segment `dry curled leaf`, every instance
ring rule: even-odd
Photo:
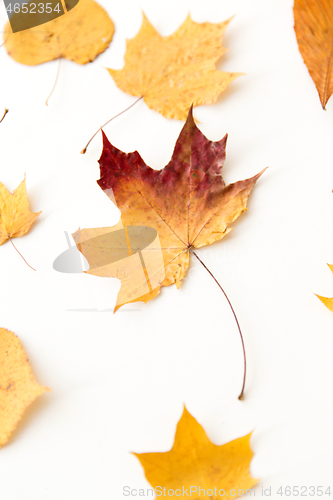
[[[5,27],[4,39],[7,52],[14,60],[27,65],[36,65],[62,57],[80,64],[85,64],[92,61],[110,45],[114,31],[114,25],[105,10],[98,4],[92,0],[80,0],[77,5],[64,15],[36,27],[13,33],[9,23]],[[23,24],[27,15],[20,12],[11,16],[21,16]]]
[[[138,34],[132,39],[127,41],[127,47],[125,57],[125,67],[121,70],[108,69],[118,87],[125,92],[135,96],[142,96],[148,106],[168,118],[185,119],[191,105],[207,104],[215,102],[222,91],[238,76],[243,73],[230,73],[216,70],[215,62],[227,51],[222,45],[223,36],[229,21],[215,24],[209,22],[200,24],[193,21],[189,16],[174,34],[163,38],[153,27],[144,15],[142,26]]]
[[[26,354],[18,337],[13,333],[0,327],[0,447],[5,444],[16,427],[27,407],[39,396],[49,389],[41,386],[37,383],[32,373]]]
[[[10,238],[19,237],[27,233],[41,212],[35,213],[30,212],[29,202],[26,190],[25,178],[12,194],[9,192],[1,182],[0,185],[0,246]]]
[[[295,29],[300,52],[318,91],[321,103],[324,109],[333,91],[333,4],[332,0],[295,0],[294,7]]]
[[[317,296],[326,307],[333,312],[333,297],[331,298],[324,297],[317,295]],[[333,265],[329,265],[328,263],[328,266],[332,272],[333,274]]]
[[[99,161],[101,177],[98,184],[121,211],[121,221],[115,227],[78,230],[73,236],[76,244],[91,266],[87,273],[98,276],[115,277],[121,280],[121,287],[117,299],[116,309],[129,302],[149,301],[159,293],[161,287],[175,284],[179,288],[187,270],[191,251],[220,240],[232,229],[228,226],[246,210],[248,196],[262,172],[251,178],[225,186],[221,173],[224,162],[227,136],[217,142],[211,142],[203,135],[194,123],[191,109],[176,144],[170,163],[161,170],[154,170],[145,164],[138,152],[126,154],[111,145],[105,135],[103,151]]]
[[[174,444],[171,450],[167,452],[134,454],[140,461],[145,471],[145,475],[148,481],[155,489],[156,493],[162,492],[163,498],[186,498],[199,499],[199,488],[201,488],[200,498],[205,497],[213,500],[225,497],[238,498],[238,491],[250,489],[259,481],[251,477],[250,470],[250,464],[253,454],[250,445],[250,434],[220,446],[213,444],[208,438],[203,428],[185,408],[183,414],[177,425]]]

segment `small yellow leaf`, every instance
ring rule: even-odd
[[[16,427],[24,412],[29,405],[39,396],[49,389],[45,387],[41,387],[34,378],[25,352],[19,339],[15,334],[5,329],[0,328],[0,446],[5,444]]]
[[[32,213],[29,208],[29,202],[26,190],[25,178],[12,194],[8,191],[2,183],[0,183],[0,246],[10,238],[19,237],[27,233],[41,212],[36,213]]]
[[[85,64],[92,61],[110,45],[114,31],[114,25],[105,10],[98,4],[92,0],[80,0],[77,5],[64,15],[38,26],[13,33],[9,23],[5,27],[4,39],[7,52],[14,60],[27,65],[36,65],[62,57],[80,64]],[[24,24],[27,14],[20,12],[11,16],[21,16]]]
[[[333,296],[332,298],[328,298],[320,296],[316,294],[316,295],[321,301],[325,306],[333,312]],[[332,272],[333,274],[333,265],[328,264],[328,266]]]
[[[195,23],[189,16],[174,34],[163,38],[153,27],[144,15],[142,26],[138,34],[132,39],[127,41],[127,48],[125,56],[125,67],[121,70],[109,70],[117,85],[123,91],[135,96],[142,96],[148,106],[167,117],[185,120],[189,109],[191,105],[215,103],[218,97],[234,79],[243,73],[229,73],[216,70],[215,62],[227,51],[222,45],[223,35],[230,20],[220,23]]]
[[[159,487],[166,488],[162,498],[186,498],[199,499],[199,486],[201,490],[200,498],[205,496],[213,500],[223,497],[221,489],[225,492],[224,496],[236,498],[239,490],[246,490],[251,488],[259,481],[251,477],[250,470],[250,463],[253,456],[250,446],[250,434],[220,446],[214,445],[208,438],[203,428],[185,408],[183,414],[178,423],[173,447],[169,452],[161,453],[150,453],[134,454],[140,461],[144,469],[147,480],[155,488]],[[171,490],[169,495],[167,490]]]

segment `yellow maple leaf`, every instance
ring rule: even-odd
[[[250,434],[220,446],[212,444],[202,427],[190,413],[184,407],[184,412],[177,426],[174,444],[170,451],[163,453],[133,453],[140,461],[145,471],[145,475],[148,481],[153,487],[158,496],[161,491],[164,498],[187,498],[198,499],[205,496],[213,500],[226,496],[236,498],[240,495],[237,493],[251,488],[259,481],[251,476],[249,468],[253,453],[250,447]],[[201,489],[199,497],[199,487]]]
[[[45,23],[45,13],[40,14],[36,13],[30,14],[30,5],[37,5],[33,3],[28,3],[29,14],[21,12],[12,15],[11,22],[22,23],[22,31],[13,33],[9,22],[5,27],[4,39],[7,52],[14,60],[27,65],[36,65],[62,57],[80,64],[85,64],[92,61],[110,45],[114,31],[114,25],[105,10],[98,4],[92,0],[82,0],[65,14]],[[40,25],[27,29],[23,28],[29,17],[41,16]]]
[[[26,190],[25,178],[16,189],[11,193],[6,189],[4,185],[0,182],[0,246],[9,239],[22,236],[27,233],[41,212],[35,213],[30,212],[29,202]]]
[[[133,39],[127,41],[127,48],[125,56],[125,67],[121,70],[107,69],[121,90],[132,95],[142,97],[149,107],[169,118],[185,120],[191,104],[198,105],[216,102],[218,97],[234,79],[243,73],[230,73],[216,70],[215,62],[227,51],[222,45],[223,35],[230,20],[220,23],[195,23],[189,16],[174,34],[163,38],[153,27],[144,15],[141,30]]]
[[[3,446],[8,440],[17,425],[27,407],[39,396],[50,389],[41,386],[37,383],[32,373],[26,354],[18,337],[13,333],[0,327],[0,446]]]
[[[316,294],[316,295],[321,301],[325,306],[333,312],[333,297],[331,298],[323,297]],[[329,265],[328,263],[328,266],[332,272],[333,274],[333,265]]]

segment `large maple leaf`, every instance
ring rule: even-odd
[[[322,106],[324,109],[333,91],[333,5],[332,0],[295,0],[294,6],[295,28],[299,49],[304,61],[315,84],[319,95]]]
[[[215,102],[222,91],[238,76],[243,73],[230,73],[216,70],[215,62],[227,51],[222,45],[223,35],[230,20],[220,23],[195,23],[189,16],[174,34],[163,38],[154,28],[144,15],[142,25],[138,34],[132,39],[127,41],[127,48],[125,56],[125,67],[121,70],[108,69],[120,89],[132,95],[142,97],[148,106],[169,118],[185,119],[191,105],[207,104]]]
[[[250,434],[220,446],[212,444],[202,427],[190,413],[184,408],[183,414],[178,423],[173,447],[170,451],[162,453],[134,453],[144,467],[146,479],[155,489],[156,495],[166,498],[190,498],[194,500],[204,497],[214,500],[224,497],[236,498],[243,495],[245,491],[253,487],[259,481],[250,476],[250,464],[253,454],[250,445]]]
[[[117,299],[116,310],[124,304],[137,301],[149,301],[159,293],[161,287],[176,284],[179,288],[189,265],[189,255],[193,250],[220,240],[231,230],[230,226],[246,209],[248,196],[262,172],[250,178],[226,186],[221,173],[225,158],[227,136],[216,142],[209,141],[195,125],[191,111],[176,143],[172,158],[169,164],[161,170],[154,170],[146,165],[137,151],[127,154],[114,147],[103,133],[103,151],[99,161],[101,176],[98,184],[121,211],[121,220],[115,227],[78,230],[73,236],[79,249],[89,262],[90,267],[87,273],[98,276],[118,277],[121,281],[121,287]]]

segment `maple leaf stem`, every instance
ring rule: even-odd
[[[24,261],[28,266],[29,267],[33,270],[35,271],[37,270],[32,267],[32,265],[31,267],[22,255],[18,250],[14,244],[11,238],[9,236],[9,239],[14,248]]]
[[[2,117],[0,121],[0,123],[3,121],[9,110],[6,108]]]
[[[60,69],[61,55],[58,59],[58,64],[56,76],[54,84],[50,93],[47,98],[45,102],[46,106],[48,106],[48,102],[50,98],[53,93],[57,83],[59,75]]]
[[[118,117],[124,113],[132,107],[144,97],[142,96],[138,98],[138,99],[125,109],[114,116],[102,125],[94,134],[90,139],[83,150],[80,151],[81,154],[85,154],[89,145],[91,142],[100,131],[109,123],[113,120]]]
[[[190,249],[192,253],[206,270],[214,280],[220,289],[223,293],[228,303],[233,314],[234,318],[236,322],[240,337],[242,346],[244,361],[244,370],[243,383],[241,391],[239,396],[238,399],[242,401],[244,393],[246,378],[246,370],[247,366],[246,361],[246,357],[245,346],[244,341],[239,322],[233,307],[226,293],[220,284],[212,273],[207,267],[204,263],[199,257],[193,250],[194,249]]]

